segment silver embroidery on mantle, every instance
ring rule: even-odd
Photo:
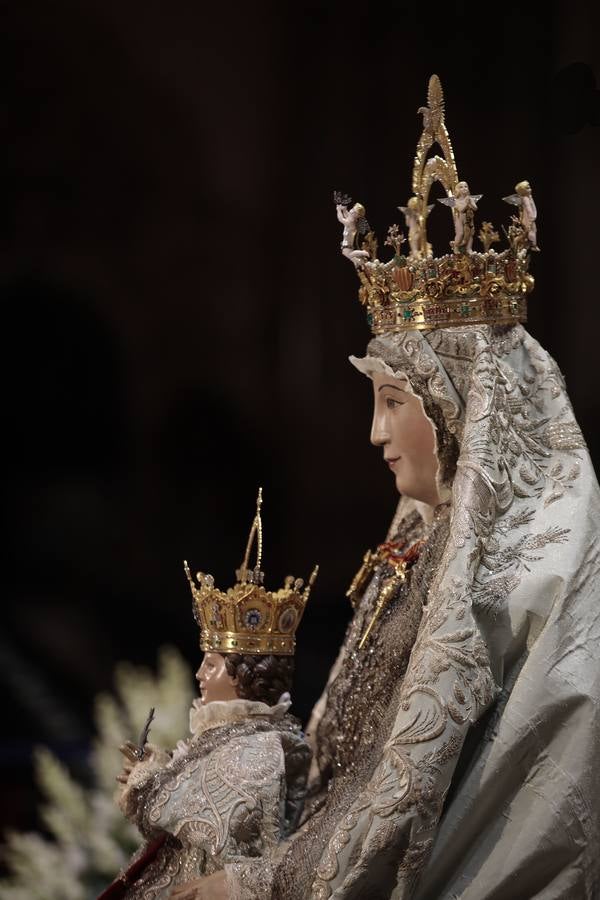
[[[310,752],[295,720],[285,716],[276,721],[258,717],[235,720],[206,730],[188,740],[186,748],[174,760],[158,769],[131,794],[128,813],[149,841],[163,833],[167,836],[165,843],[125,895],[128,900],[167,900],[173,887],[223,869],[241,858],[257,859],[275,849],[284,833],[288,800],[298,802],[303,793]],[[267,861],[263,867],[265,873],[270,868]]]
[[[501,896],[537,896],[549,900],[572,896],[593,900],[600,895],[598,789],[596,758],[600,732],[600,600],[599,493],[589,457],[555,362],[522,327],[470,327],[380,336],[369,343],[368,354],[407,376],[436,428],[439,448],[452,447],[443,430],[456,439],[460,450],[454,463],[451,505],[442,547],[436,548],[432,578],[411,580],[411,601],[402,598],[379,625],[378,639],[401,633],[404,602],[412,650],[407,666],[394,674],[383,652],[362,665],[351,638],[379,593],[375,575],[359,600],[339,658],[314,722],[326,732],[317,751],[335,760],[336,729],[352,739],[337,772],[334,764],[326,793],[317,796],[300,831],[275,866],[272,897],[278,900],[355,900],[486,900],[490,884]],[[350,694],[367,690],[371,670],[381,664],[380,682],[392,684],[377,739],[338,717],[362,715],[364,704]],[[412,528],[412,504],[401,502],[391,537],[400,538]],[[246,896],[252,896],[252,875],[246,870]],[[577,728],[577,742],[569,741],[570,727]]]
[[[568,541],[570,532],[559,517],[549,521],[545,510],[567,497],[580,474],[578,452],[586,448],[571,411],[558,368],[520,326],[508,329],[474,328],[438,330],[427,335],[408,333],[380,337],[371,342],[367,351],[410,378],[412,388],[440,406],[448,431],[459,439],[460,449],[454,480],[449,538],[428,601],[406,674],[398,690],[397,715],[380,762],[370,782],[332,836],[317,871],[312,897],[367,897],[370,886],[376,885],[374,896],[410,897],[432,848],[447,789],[469,724],[478,720],[498,693],[500,676],[492,656],[494,623],[506,612],[509,598],[545,558],[545,550]],[[398,860],[394,875],[385,860],[394,851]]]

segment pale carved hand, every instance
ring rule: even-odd
[[[221,871],[208,876],[202,877],[175,887],[169,896],[170,900],[229,900],[229,894],[225,872]]]
[[[125,761],[122,772],[115,779],[123,785],[126,785],[133,769],[136,764],[151,757],[152,753],[146,749],[141,759],[138,755],[138,746],[131,741],[126,741],[119,749],[121,753],[125,756]]]

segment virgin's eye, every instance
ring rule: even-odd
[[[386,398],[386,405],[388,409],[394,409],[396,406],[403,405],[403,402],[401,401],[396,400],[392,398]]]

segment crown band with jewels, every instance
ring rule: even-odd
[[[396,224],[389,228],[385,244],[395,252],[386,263],[377,259],[377,240],[366,219],[364,206],[337,192],[333,194],[339,222],[345,226],[341,250],[355,265],[360,281],[359,300],[367,309],[367,320],[374,334],[412,330],[421,330],[468,324],[513,324],[527,320],[527,295],[533,288],[535,279],[528,273],[530,250],[537,250],[536,210],[530,185],[525,181],[517,183],[514,194],[502,199],[519,208],[505,233],[509,248],[498,253],[490,247],[500,239],[491,222],[483,222],[478,234],[484,252],[473,252],[475,212],[482,195],[471,195],[467,183],[459,180],[453,150],[444,120],[444,100],[440,79],[434,74],[429,81],[428,106],[418,109],[423,116],[423,130],[417,146],[412,179],[413,194],[405,207],[400,207],[408,229],[409,252],[405,256],[400,250],[407,239]],[[451,243],[452,253],[434,259],[427,237],[427,218],[435,205],[428,203],[433,182],[441,183],[447,194],[438,202],[451,207],[456,235]],[[442,155],[426,156],[434,143],[440,147]]]
[[[201,629],[200,646],[203,651],[224,653],[294,655],[296,633],[318,571],[317,565],[303,590],[303,581],[289,576],[285,579],[284,587],[275,592],[269,592],[263,586],[264,574],[260,569],[262,554],[262,522],[261,518],[262,488],[258,492],[256,511],[242,564],[236,571],[237,583],[225,593],[216,588],[212,576],[197,572],[195,582],[185,560],[183,566],[192,591],[194,616]],[[249,557],[255,539],[257,543],[256,565],[249,569]]]

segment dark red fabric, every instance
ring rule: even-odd
[[[153,861],[166,839],[166,835],[161,835],[150,843],[143,854],[118,878],[113,881],[98,897],[97,900],[119,900],[124,897],[126,891],[141,874],[148,865]]]

